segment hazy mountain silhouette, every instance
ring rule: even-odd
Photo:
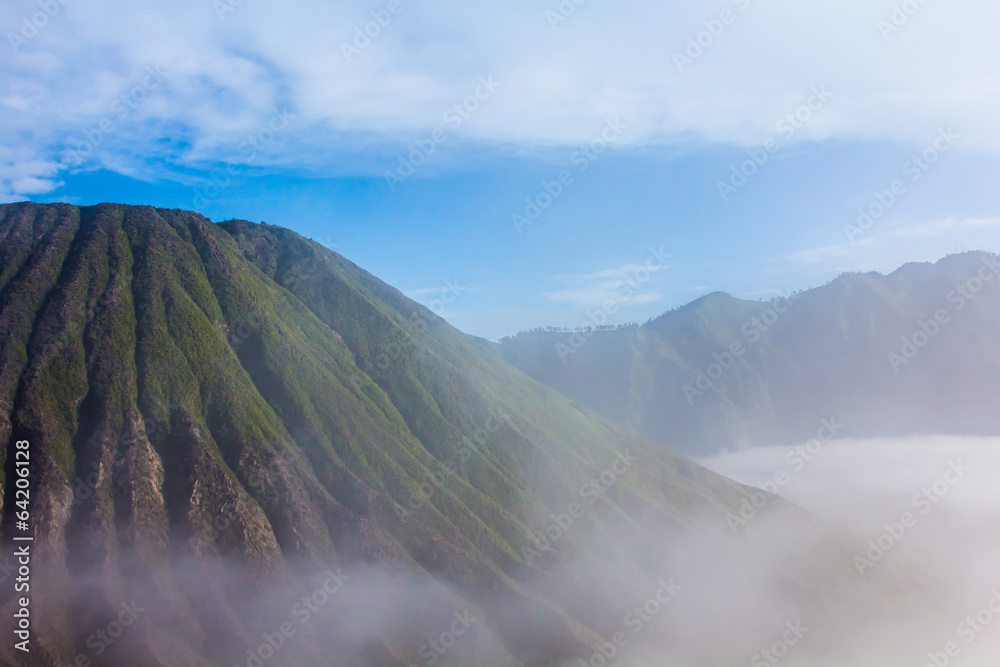
[[[590,656],[608,642],[637,601],[666,596],[674,576],[695,600],[761,588],[735,606],[721,602],[687,610],[654,635],[682,657],[730,661],[764,637],[788,619],[786,610],[820,609],[832,599],[818,592],[835,582],[842,598],[854,574],[850,548],[823,524],[774,498],[765,498],[569,401],[501,360],[489,344],[465,335],[337,254],[282,228],[237,221],[215,224],[194,213],[144,207],[11,204],[0,207],[0,438],[4,444],[3,527],[8,555],[18,534],[15,460],[22,441],[30,442],[33,652],[21,655],[4,641],[0,658],[9,664],[206,665],[548,665]],[[764,306],[712,297],[622,339],[651,341],[719,319],[732,325]],[[785,517],[786,539],[728,531],[732,517],[759,514]],[[572,361],[602,360],[601,368],[618,372],[618,337],[597,338]],[[623,412],[642,399],[643,382],[611,378],[602,395],[624,388]],[[4,636],[13,636],[13,576],[4,572]],[[818,301],[808,294],[795,309],[824,334]],[[878,278],[845,278],[855,292],[877,292]],[[836,370],[847,380],[866,360]],[[899,323],[914,306],[901,299]],[[867,584],[859,599],[882,594]],[[711,351],[695,336],[690,349]]]
[[[568,397],[655,440],[689,454],[706,455],[725,449],[803,441],[816,436],[821,419],[835,419],[842,428],[837,435],[866,437],[937,433],[1000,435],[1000,412],[995,391],[1000,381],[1000,258],[982,251],[947,256],[935,264],[907,264],[887,277],[877,273],[845,274],[825,286],[765,302],[739,300],[723,293],[710,294],[641,326],[578,333],[532,332],[505,339],[498,348],[505,359]]]

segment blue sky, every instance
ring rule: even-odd
[[[484,2],[473,7],[455,2],[295,2],[275,6],[249,0],[160,1],[124,6],[104,0],[6,3],[0,13],[6,41],[0,48],[0,200],[139,203],[198,210],[214,220],[237,217],[289,227],[336,250],[443,315],[465,332],[495,338],[533,327],[643,321],[713,290],[755,299],[822,284],[846,270],[890,271],[908,261],[930,261],[962,248],[1000,250],[1000,129],[1000,53],[989,28],[1000,20],[1000,7],[985,2],[937,3],[887,3],[857,0],[808,6],[785,0],[743,0],[670,4],[647,2]],[[858,225],[859,208],[874,214]]]

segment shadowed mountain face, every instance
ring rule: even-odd
[[[640,327],[582,333],[532,332],[505,339],[499,349],[506,360],[572,399],[651,438],[692,455],[709,455],[724,449],[805,441],[816,436],[824,420],[836,420],[836,435],[864,437],[936,433],[1000,435],[1000,417],[995,389],[1000,383],[1000,258],[989,253],[972,252],[949,256],[935,264],[908,264],[887,277],[879,274],[845,274],[828,285],[769,302],[742,301],[721,293],[711,294]]]
[[[822,585],[852,580],[851,558],[824,526],[772,497],[762,515],[786,517],[789,534],[771,565],[730,586],[768,592],[723,605],[719,573],[745,571],[775,542],[771,533],[731,535],[729,520],[748,514],[750,491],[579,407],[502,361],[487,344],[463,334],[338,255],[285,229],[240,222],[214,224],[197,214],[144,207],[15,204],[0,207],[0,441],[3,447],[3,534],[8,555],[22,529],[17,525],[16,452],[29,442],[33,633],[30,656],[2,644],[0,662],[37,665],[543,665],[590,659],[639,601],[676,595],[673,579],[695,598],[721,601],[685,611],[656,632],[679,659],[733,660],[786,621],[786,609],[819,611]],[[4,636],[12,636],[12,577],[4,579]],[[575,361],[617,348],[599,337]],[[684,317],[703,322],[711,299]],[[697,618],[715,629],[698,641]],[[625,384],[628,407],[639,398],[633,384]],[[666,319],[648,330],[670,332]],[[758,304],[735,304],[750,314]]]

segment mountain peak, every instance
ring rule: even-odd
[[[451,657],[463,664],[539,664],[590,656],[630,607],[619,590],[579,564],[602,559],[605,545],[649,538],[640,524],[682,534],[709,516],[719,526],[752,492],[576,405],[505,363],[497,355],[335,253],[284,229],[240,221],[213,224],[200,215],[176,210],[106,204],[95,206],[0,205],[0,436],[5,441],[4,527],[9,536],[16,507],[12,471],[17,442],[30,442],[34,477],[32,496],[37,528],[32,613],[49,621],[38,629],[38,653],[47,664],[68,664],[127,599],[147,610],[138,630],[107,653],[116,664],[230,664],[245,660],[248,644],[287,621],[297,599],[313,590],[344,591],[315,628],[281,655],[290,664],[409,664],[420,652],[421,637],[437,636],[458,608],[482,620],[482,630]],[[624,568],[622,576],[657,579],[665,573],[639,568],[646,557]],[[843,553],[829,562],[831,574],[850,567]],[[391,590],[391,605],[375,602]],[[674,546],[658,547],[668,561]]]
[[[942,432],[976,434],[1000,434],[1000,419],[982,388],[1000,383],[1000,364],[991,342],[1000,339],[1000,280],[987,279],[996,254],[977,251],[950,255],[934,263],[910,263],[886,276],[876,272],[843,274],[829,284],[777,302],[743,301],[718,291],[655,319],[631,337],[594,333],[596,340],[559,364],[551,348],[530,339],[505,341],[501,349],[504,357],[535,377],[603,415],[630,426],[657,441],[693,454],[707,455],[752,444],[796,443],[812,437],[816,421],[833,413],[850,425],[851,436],[872,437]],[[912,338],[923,341],[923,327],[935,333],[916,359]],[[935,316],[945,324],[927,324]]]

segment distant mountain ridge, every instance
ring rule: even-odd
[[[286,229],[236,220],[217,224],[191,212],[109,204],[90,207],[25,204],[0,205],[0,439],[3,443],[3,538],[9,558],[18,529],[15,460],[23,442],[30,443],[33,645],[27,657],[0,643],[0,663],[15,665],[374,665],[549,665],[594,656],[651,583],[676,573],[691,591],[720,577],[714,567],[704,573],[685,536],[702,520],[723,528],[737,514],[787,516],[797,537],[818,532],[817,539],[782,549],[780,603],[790,608],[808,607],[821,587],[852,578],[851,552],[820,523],[777,499],[767,499],[571,402],[501,360],[485,342],[466,335],[339,255]],[[711,642],[686,634],[683,614],[660,633],[677,649],[724,664],[741,646],[723,621],[747,619],[746,609],[710,609]],[[711,551],[725,573],[751,546],[750,532]],[[3,579],[5,637],[13,634],[13,579]],[[622,563],[617,575],[587,563]],[[635,592],[622,583],[626,575],[644,583]],[[125,604],[131,610],[127,629],[118,621]]]
[[[570,398],[657,441],[693,455],[708,455],[724,449],[802,441],[814,436],[820,419],[834,417],[844,424],[843,436],[889,436],[929,433],[1000,435],[1000,412],[994,390],[1000,383],[1000,257],[989,252],[968,252],[949,256],[934,264],[908,264],[887,276],[875,273],[843,275],[825,286],[768,302],[743,301],[722,293],[710,294],[641,326],[576,334],[534,331],[506,339],[497,348],[506,360]]]

